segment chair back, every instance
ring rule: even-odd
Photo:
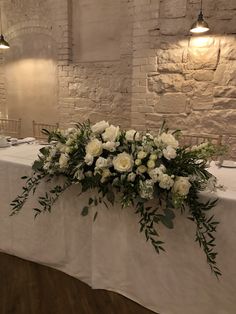
[[[0,134],[13,137],[20,138],[21,134],[21,119],[7,119],[1,118],[0,121]]]
[[[37,139],[41,140],[45,140],[47,139],[47,135],[43,134],[42,131],[44,129],[48,130],[49,132],[56,131],[59,127],[59,123],[52,124],[46,123],[37,122],[33,120],[32,122],[33,126],[33,136]]]
[[[221,135],[205,134],[182,134],[179,140],[181,146],[190,146],[199,145],[206,142],[210,142],[210,143],[218,145],[222,144],[222,137]]]

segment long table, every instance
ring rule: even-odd
[[[223,273],[223,277],[219,281],[211,274],[202,251],[194,240],[195,226],[183,215],[177,214],[174,230],[169,230],[164,227],[160,226],[161,239],[165,242],[166,253],[157,254],[149,243],[146,243],[144,235],[139,232],[138,218],[135,214],[133,208],[121,209],[119,203],[109,209],[99,205],[97,219],[93,223],[93,216],[95,209],[86,217],[81,217],[81,209],[87,202],[90,193],[78,197],[79,191],[79,186],[74,186],[59,199],[53,209],[51,214],[42,214],[35,220],[31,209],[36,205],[36,196],[29,199],[19,215],[10,217],[10,202],[21,192],[22,182],[20,177],[31,173],[31,164],[36,157],[41,146],[24,144],[16,147],[0,148],[0,250],[13,255],[58,269],[85,282],[95,289],[101,288],[118,292],[154,311],[161,314],[235,314],[236,308],[236,251],[235,247],[236,233],[236,169],[230,169],[211,167],[210,171],[218,177],[220,182],[228,187],[225,191],[217,191],[219,201],[213,212],[220,222],[217,234],[218,263]],[[38,190],[41,194],[47,190],[47,184],[43,183]]]

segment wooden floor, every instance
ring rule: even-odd
[[[6,254],[0,253],[0,314],[153,314],[153,312],[146,309],[126,298],[118,294],[102,290],[92,290],[90,287],[76,279],[56,270],[30,262]]]

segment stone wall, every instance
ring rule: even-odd
[[[203,1],[203,13],[212,30],[206,36],[192,36],[189,32],[191,24],[196,20],[200,6],[200,0],[109,0],[100,0],[97,12],[94,0],[2,0],[4,27],[10,43],[25,33],[44,34],[52,39],[51,43],[56,49],[55,61],[57,69],[55,73],[57,84],[56,96],[57,108],[61,125],[66,126],[75,121],[107,119],[114,123],[118,123],[125,127],[131,126],[140,129],[156,129],[165,119],[171,128],[180,128],[187,132],[195,133],[197,132],[232,135],[236,135],[236,0],[211,0]],[[1,110],[4,114],[5,94],[8,101],[3,68],[1,65],[0,76]],[[107,7],[102,20],[100,14]],[[111,19],[112,13],[114,17],[113,27]],[[96,24],[96,37],[93,31]],[[46,117],[48,111],[44,108]],[[42,96],[38,90],[38,97]],[[2,58],[3,62],[7,53]]]
[[[132,96],[132,123],[134,127],[146,129],[156,129],[165,118],[170,128],[178,128],[191,133],[206,133],[232,135],[236,136],[236,13],[236,2],[215,0],[203,1],[203,10],[204,16],[211,28],[209,34],[202,36],[190,36],[189,31],[191,25],[198,15],[200,6],[200,0],[135,0],[134,30],[133,79],[134,86]],[[236,140],[231,137],[230,142],[236,144]],[[236,158],[236,148],[233,153]]]

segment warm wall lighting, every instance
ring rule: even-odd
[[[202,33],[204,33],[208,31],[209,29],[209,27],[205,20],[204,21],[202,10],[202,0],[201,0],[201,4],[200,13],[199,13],[197,21],[194,23],[193,24],[190,30],[190,32],[197,34]]]
[[[9,43],[5,40],[3,35],[2,32],[2,20],[1,7],[0,9],[0,33],[1,31],[0,40],[0,49],[6,49],[10,48],[10,47]]]

